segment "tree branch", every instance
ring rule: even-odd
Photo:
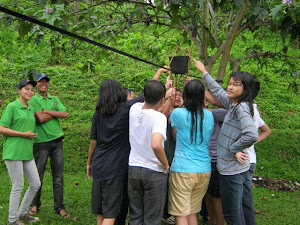
[[[247,8],[247,2],[245,2],[239,10],[232,24],[232,26],[228,33],[228,34],[225,41],[223,53],[219,68],[218,73],[217,79],[221,81],[224,77],[228,60],[229,59],[232,46],[234,40],[236,36],[236,33],[241,24],[242,21]]]
[[[218,26],[215,14],[213,9],[210,3],[211,2],[208,2],[209,8],[210,13],[213,21],[214,27],[214,38],[215,42],[218,47],[221,45],[219,41],[218,32]]]
[[[202,38],[203,42],[202,51],[202,56],[203,58],[207,58],[208,52],[209,36],[209,27],[208,29],[209,23],[209,17],[208,19],[209,13],[209,9],[208,5],[209,1],[207,0],[205,0],[203,6],[203,25]]]

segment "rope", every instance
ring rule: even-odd
[[[51,30],[56,31],[60,33],[77,39],[94,45],[103,48],[114,52],[142,62],[146,63],[159,68],[164,68],[169,70],[169,69],[159,65],[151,62],[132,55],[128,53],[119,50],[100,43],[68,31],[62,29],[51,25],[49,24],[38,20],[27,16],[23,14],[13,11],[4,7],[0,6],[0,11],[10,15],[21,19],[47,28]]]

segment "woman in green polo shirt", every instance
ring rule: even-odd
[[[19,98],[12,103],[8,104],[0,120],[0,134],[4,134],[3,155],[3,159],[5,163],[11,180],[12,186],[9,205],[9,225],[23,225],[21,221],[32,221],[30,222],[38,221],[38,218],[30,216],[28,213],[29,206],[36,193],[41,185],[33,154],[33,145],[36,134],[34,133],[36,121],[34,115],[34,114],[28,106],[27,101],[31,99],[34,94],[34,87],[36,83],[27,79],[20,81],[18,85]],[[29,186],[19,207],[19,204],[21,195],[24,185],[24,172],[29,180]]]

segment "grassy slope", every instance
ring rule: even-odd
[[[62,65],[50,65],[44,60],[50,58],[50,50],[45,39],[39,46],[20,41],[14,33],[2,28],[0,34],[0,116],[8,101],[13,101],[17,95],[15,84],[23,77],[26,70],[34,69],[38,72],[43,71],[50,75],[52,84],[50,93],[57,95],[67,107],[71,117],[62,123],[66,133],[65,145],[66,173],[66,203],[71,212],[78,217],[77,224],[90,224],[95,223],[95,217],[91,215],[89,206],[90,200],[91,182],[85,177],[85,169],[89,140],[90,121],[96,101],[99,83],[106,78],[116,78],[127,87],[141,91],[146,80],[150,78],[157,69],[125,58],[121,56],[109,55],[105,58],[95,58],[91,51],[86,51],[79,49],[72,54],[68,53]],[[299,167],[300,157],[298,144],[300,135],[299,124],[299,111],[300,104],[298,95],[287,91],[287,82],[278,74],[273,74],[271,69],[263,71],[259,79],[262,84],[262,90],[257,100],[264,120],[274,129],[271,137],[257,146],[258,152],[258,163],[257,174],[261,176],[278,177],[299,181],[299,175],[296,171]],[[258,217],[258,224],[296,224],[297,216],[295,209],[299,208],[299,193],[284,193],[257,188],[253,191],[256,209],[263,212]],[[52,194],[50,177],[47,173],[43,194],[44,202],[41,214],[42,220],[41,224],[70,224],[75,222],[61,220],[52,213]],[[0,187],[0,223],[6,221],[8,206],[8,190],[10,186],[4,163],[0,163],[0,176],[5,182]],[[82,65],[87,65],[86,58],[93,58],[95,65],[93,72],[87,73],[81,72]],[[244,65],[244,70],[257,71],[256,64]],[[237,45],[238,51],[242,46]],[[282,210],[282,201],[285,205]]]

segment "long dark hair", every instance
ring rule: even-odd
[[[118,107],[120,103],[126,101],[126,96],[123,91],[122,89],[122,85],[117,81],[113,79],[105,79],[101,84],[99,90],[98,102],[97,103],[96,110],[102,115],[108,115],[112,114],[114,110]]]
[[[203,84],[200,81],[196,80],[192,80],[187,83],[184,88],[183,94],[183,98],[185,107],[191,114],[191,126],[190,135],[191,143],[197,143],[197,134],[198,126],[197,128],[198,120],[198,114],[200,114],[200,132],[201,140],[200,145],[203,141],[203,132],[202,134],[203,126],[203,120],[204,114],[203,110],[204,106],[204,98],[205,88]]]
[[[239,104],[242,102],[247,102],[249,106],[252,117],[254,115],[253,108],[253,100],[256,96],[258,92],[255,91],[257,85],[255,84],[255,80],[251,74],[246,72],[236,71],[238,72],[234,72],[230,75],[230,79],[232,77],[234,81],[239,81],[242,83],[243,87],[243,92],[237,103]]]

